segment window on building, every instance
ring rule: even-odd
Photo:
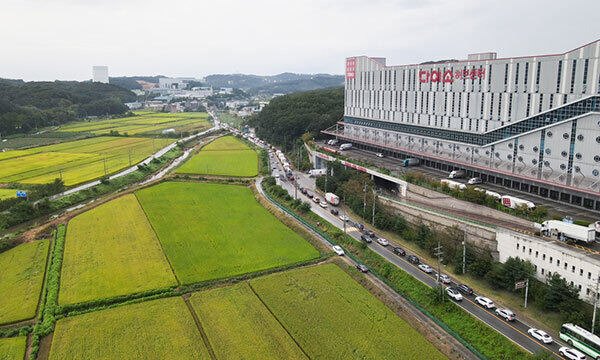
[[[529,117],[530,113],[531,98],[531,94],[528,94],[527,97],[527,104],[526,113],[526,117]]]
[[[538,113],[542,111],[543,99],[543,95],[545,94],[540,94],[539,100]]]
[[[570,93],[572,94],[574,91],[575,78],[577,61],[576,59],[573,59],[572,64],[571,85],[570,83]]]
[[[544,270],[542,267],[541,272],[541,274],[544,275]]]
[[[537,250],[535,253],[535,257],[538,258],[538,256],[539,252]]]
[[[549,258],[549,263],[552,263],[553,262],[553,258],[551,255]]]
[[[504,86],[504,91],[507,91],[508,79],[508,71],[509,65],[507,62],[505,65],[505,69]]]
[[[562,70],[562,60],[560,60],[558,64],[557,80],[556,93],[560,93],[561,76]]]
[[[529,255],[533,254],[532,253],[532,249],[530,247],[529,251]]]
[[[564,269],[566,270],[568,266],[568,265],[565,261],[564,265]]]
[[[557,267],[561,266],[560,265],[560,261],[558,258],[556,262]]]
[[[575,266],[572,266],[572,273],[576,272],[575,271]]]
[[[528,77],[529,63],[527,63],[529,62],[525,63],[524,84],[524,92],[527,92]]]
[[[543,254],[542,259],[543,260],[547,259],[546,258],[546,254]]]
[[[587,77],[588,71],[589,59],[585,59],[584,66],[583,78],[583,82],[582,93],[586,93],[587,87]]]
[[[537,63],[536,80],[536,87],[535,91],[536,93],[539,92],[539,85],[541,70],[541,62],[539,62]]]
[[[583,269],[580,269],[580,276],[583,276]]]
[[[524,253],[525,253],[526,248],[524,246],[522,249],[523,254]]]
[[[554,94],[550,94],[549,103],[549,109],[552,109],[553,107],[553,102]]]
[[[587,278],[590,279],[591,279],[591,272],[588,272]]]

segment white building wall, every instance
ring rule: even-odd
[[[530,261],[536,267],[536,277],[541,281],[545,281],[550,273],[557,273],[579,289],[580,298],[589,302],[593,302],[593,295],[591,291],[595,290],[596,280],[600,274],[600,262],[597,255],[589,255],[559,243],[507,230],[499,230],[496,237],[498,244],[499,261],[504,262],[510,257],[517,257],[521,259]]]

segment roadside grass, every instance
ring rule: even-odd
[[[184,284],[224,278],[301,262],[319,257],[319,252],[301,237],[283,224],[256,201],[250,189],[241,186],[206,183],[166,182],[137,191],[136,195],[154,228],[179,281]]]
[[[307,359],[302,351],[252,291],[246,282],[242,282],[233,286],[218,288],[193,294],[189,301],[198,316],[209,341],[218,359]]]
[[[134,194],[129,194],[111,201],[74,217],[68,224],[64,260],[62,269],[59,304],[65,305],[140,292],[170,286],[176,286],[177,282],[163,253],[160,244]]]
[[[33,318],[35,316],[43,283],[46,262],[48,255],[49,240],[40,240],[33,242],[23,244],[0,254],[0,324],[5,324]]]
[[[53,337],[49,360],[78,359],[210,359],[207,349],[202,341],[200,333],[186,305],[181,297],[172,297],[98,311],[61,319],[57,322]]]
[[[26,346],[26,336],[19,336],[21,337],[5,338],[0,338],[0,360],[22,360],[25,358]]]
[[[311,358],[368,359],[442,359],[446,358],[434,346],[425,340],[420,334],[334,264],[327,264],[308,268],[298,269],[250,280],[250,285],[262,300]]]
[[[13,182],[29,184],[38,184],[51,182],[56,178],[62,178],[66,186],[70,186],[114,173],[141,161],[156,151],[174,141],[162,138],[158,139],[124,137],[97,137],[93,138],[22,150],[9,151],[0,153],[0,166],[3,170],[0,176],[0,182]]]
[[[246,145],[234,137],[229,136],[219,138],[203,147],[201,151],[193,157],[176,171],[176,173],[185,174],[198,174],[245,177],[252,177],[258,175],[258,154]]]

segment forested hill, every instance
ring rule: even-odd
[[[291,145],[295,139],[306,133],[311,133],[318,137],[321,130],[328,128],[343,118],[344,91],[342,87],[294,93],[274,98],[260,113],[249,120],[248,125],[256,129],[257,136],[271,143],[282,146]]]
[[[281,93],[285,94],[294,92],[318,89],[343,85],[344,79],[342,75],[319,74],[306,74],[282,73],[274,76],[265,76],[241,74],[220,74],[210,75],[205,78],[205,82],[214,87],[227,87],[240,88],[250,94],[270,94]]]
[[[128,108],[122,103],[136,100],[136,96],[130,91],[115,85],[99,83],[67,81],[43,82],[26,82],[19,80],[0,79],[0,135],[7,135],[17,133],[26,133],[45,126],[56,125],[74,120],[78,117],[112,114],[124,114]]]

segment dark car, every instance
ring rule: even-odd
[[[361,240],[367,243],[371,243],[372,241],[371,237],[368,236],[364,234],[362,235],[361,236]]]
[[[362,231],[363,229],[364,231],[364,225],[360,223],[356,222],[355,224],[354,222],[355,227]]]
[[[374,238],[376,236],[374,232],[371,230],[366,230],[365,234],[366,232],[366,236],[367,235],[372,238]]]
[[[308,194],[308,190],[304,188],[301,188],[301,193],[305,194],[306,196]]]
[[[465,284],[461,284],[457,286],[457,289],[464,294],[469,295],[473,295],[473,289],[468,286]]]
[[[313,198],[313,194],[308,193],[307,196],[312,199]]]
[[[367,273],[369,271],[368,267],[362,264],[358,264],[354,266],[360,271],[364,273]]]
[[[419,264],[420,262],[419,258],[417,256],[413,255],[409,255],[408,257],[407,255],[407,260],[411,263],[415,264]]]
[[[406,254],[405,250],[399,247],[395,247],[397,248],[393,248],[393,253],[400,256],[405,256]]]
[[[332,214],[336,216],[339,214],[338,210],[336,209],[332,209],[330,210],[331,214]]]

